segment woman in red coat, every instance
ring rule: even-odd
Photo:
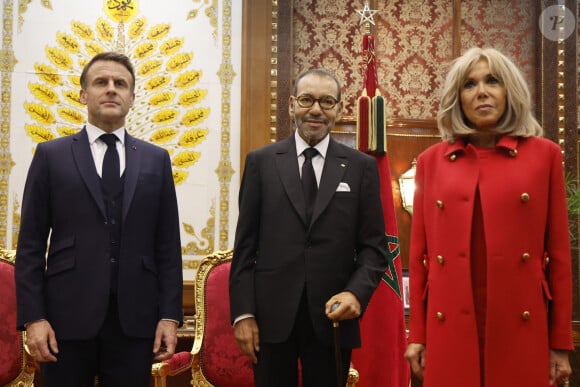
[[[410,250],[410,343],[405,354],[414,373],[424,380],[424,387],[491,387],[514,386],[539,387],[565,382],[571,373],[567,352],[574,349],[571,331],[572,290],[570,244],[561,151],[558,145],[541,137],[542,129],[533,117],[527,84],[514,63],[494,49],[472,48],[453,63],[444,86],[438,118],[438,126],[444,141],[429,148],[418,157]]]

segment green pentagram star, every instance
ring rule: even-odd
[[[391,235],[387,235],[387,244],[388,266],[386,271],[382,274],[382,279],[397,295],[400,299],[402,297],[401,292],[401,288],[399,284],[399,279],[395,264],[395,260],[399,257],[400,253],[399,238],[396,236]]]

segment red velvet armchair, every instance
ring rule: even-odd
[[[16,330],[16,300],[14,276],[14,267],[15,251],[0,249],[0,386],[19,387],[33,386],[36,367],[36,363],[26,350],[24,343],[25,339],[24,334]]]
[[[153,364],[152,371],[152,376],[154,387],[166,387],[166,377],[177,375],[191,368],[193,379],[191,383],[195,387],[224,386],[248,387],[253,386],[253,376],[251,362],[239,349],[234,340],[233,329],[229,321],[229,297],[228,292],[229,272],[232,256],[232,250],[215,252],[205,257],[198,268],[194,285],[195,309],[194,321],[195,325],[194,342],[191,352],[180,352],[174,355],[170,360]]]
[[[233,253],[232,249],[227,251],[217,251],[205,257],[201,262],[196,274],[194,285],[195,309],[194,319],[195,323],[194,343],[191,352],[180,352],[167,362],[153,364],[153,375],[155,382],[155,387],[165,387],[165,377],[160,374],[173,375],[183,372],[191,366],[192,378],[191,385],[198,387],[220,386],[225,387],[254,387],[252,364],[248,357],[242,353],[235,342],[233,328],[230,323],[229,308],[229,274]],[[358,372],[352,367],[349,373],[347,387],[354,387],[359,378]],[[177,358],[176,364],[171,363]]]
[[[201,263],[197,271],[194,290],[195,298],[195,335],[192,353],[193,357],[192,374],[194,386],[228,386],[249,387],[253,386],[253,374],[251,362],[247,356],[242,353],[235,342],[233,328],[230,323],[228,286],[230,269],[233,252],[229,251],[218,251],[207,256]]]

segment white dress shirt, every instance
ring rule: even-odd
[[[86,127],[91,151],[97,172],[100,177],[102,176],[102,166],[105,153],[107,149],[107,144],[99,138],[103,134],[108,133],[101,129],[87,122]],[[125,128],[122,127],[112,132],[118,139],[116,146],[119,155],[120,175],[121,177],[125,169],[125,148],[124,144],[125,140]]]
[[[315,174],[318,186],[319,185],[326,155],[329,143],[329,135],[327,134],[319,143],[314,146],[317,150],[319,154],[312,158],[312,164]],[[305,149],[311,147],[307,142],[300,137],[296,129],[295,134],[296,150],[298,157],[298,165],[300,176],[302,172],[302,166],[305,160],[305,157],[303,153]]]

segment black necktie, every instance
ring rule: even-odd
[[[118,193],[121,187],[119,156],[116,147],[117,137],[113,134],[103,134],[99,138],[107,144],[107,149],[104,156],[102,168],[102,183],[105,194],[111,197],[112,196]]]
[[[314,204],[318,188],[317,182],[314,170],[312,163],[312,158],[318,154],[316,148],[311,147],[305,149],[303,153],[305,160],[302,166],[302,186],[305,198],[307,222],[310,223],[311,218]]]

